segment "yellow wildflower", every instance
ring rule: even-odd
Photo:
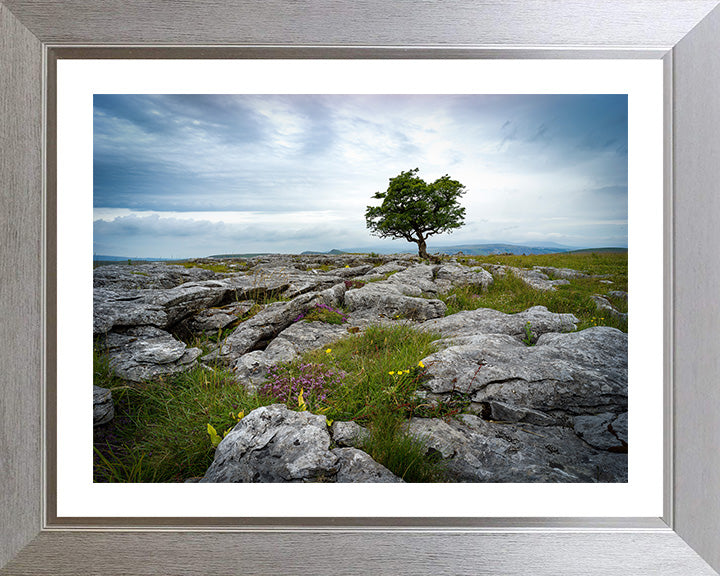
[[[330,354],[332,352],[331,348],[329,348],[325,350],[326,354]]]
[[[420,368],[425,368],[425,367],[422,361],[420,361],[419,360],[418,365]]]

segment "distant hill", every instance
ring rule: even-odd
[[[571,251],[572,247],[551,243],[547,245],[538,244],[528,245],[522,245],[507,243],[485,243],[481,244],[468,244],[445,246],[438,246],[428,245],[428,254],[439,253],[452,255],[461,252],[465,255],[521,254],[546,254]],[[418,253],[413,244],[408,243],[408,247],[401,250],[396,248],[374,247],[363,247],[347,248],[342,251],[352,253],[368,253],[373,252],[381,254],[398,253]]]
[[[116,262],[125,262],[129,260],[136,261],[150,262],[155,261],[183,260],[175,258],[160,258],[138,257],[117,256],[107,255],[93,254],[93,261]]]
[[[339,255],[347,253],[345,252],[340,250],[334,249],[331,250],[326,252],[312,251],[305,251],[300,254],[304,255]]]
[[[580,249],[549,242],[545,244],[537,243],[530,243],[523,245],[508,243],[496,243],[466,244],[446,246],[438,246],[428,245],[429,254],[438,253],[452,255],[461,252],[465,255],[495,255],[500,254],[529,255],[559,253],[618,253],[627,252],[627,248],[615,247],[605,247]],[[328,251],[303,251],[301,255],[339,255],[351,253],[402,254],[410,253],[415,255],[418,251],[414,244],[409,243],[401,248],[397,246],[363,246],[341,249],[332,249]],[[97,262],[101,261],[106,263],[131,261],[136,262],[165,261],[181,261],[186,259],[180,258],[157,258],[99,255],[94,255],[93,260]],[[248,258],[272,254],[272,252],[257,252],[253,253],[219,254],[207,256],[209,258]]]
[[[572,254],[593,253],[627,253],[629,248],[615,247],[602,247],[600,248],[593,248],[574,250],[568,252]]]
[[[508,254],[520,255],[524,254],[528,255],[533,254],[548,254],[569,251],[571,248],[558,245],[548,246],[535,245],[531,246],[527,245],[519,245],[502,243],[496,244],[483,244],[463,245],[439,247],[429,247],[428,252],[439,252],[445,254],[454,254],[461,252],[465,255],[485,255]]]

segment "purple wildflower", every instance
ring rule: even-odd
[[[337,372],[327,369],[324,365],[305,363],[296,366],[284,365],[270,367],[267,372],[267,380],[258,388],[261,394],[272,397],[292,407],[296,407],[299,393],[303,389],[303,396],[308,405],[318,402],[324,402],[332,388],[340,384],[346,374],[342,371]]]

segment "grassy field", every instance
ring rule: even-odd
[[[627,333],[627,321],[598,311],[591,295],[603,295],[620,313],[627,313],[627,300],[607,293],[617,291],[627,292],[627,253],[585,253],[518,256],[511,255],[466,257],[461,260],[467,265],[498,264],[530,269],[534,266],[545,266],[574,269],[593,276],[568,280],[570,284],[557,286],[555,291],[541,291],[532,289],[519,278],[511,274],[496,279],[487,291],[476,290],[471,288],[460,288],[440,297],[448,306],[448,315],[463,310],[487,307],[507,313],[517,313],[535,305],[542,305],[557,313],[574,313],[579,320],[578,330],[597,325],[613,326]]]
[[[333,420],[354,420],[369,430],[362,446],[372,457],[409,482],[435,482],[444,480],[443,466],[425,455],[421,445],[402,431],[402,423],[412,416],[452,417],[470,404],[463,396],[450,397],[444,404],[427,405],[414,394],[425,376],[420,360],[432,352],[436,335],[418,332],[407,324],[386,328],[374,327],[273,370],[256,394],[236,382],[232,374],[218,367],[213,370],[200,367],[180,376],[131,386],[114,376],[101,347],[95,347],[94,384],[113,390],[116,419],[95,431],[95,482],[176,482],[203,475],[213,459],[214,447],[209,425],[219,438],[253,408],[279,402],[295,410],[307,409]],[[578,278],[552,292],[535,291],[511,274],[496,280],[486,292],[463,287],[443,296],[449,313],[486,306],[510,313],[518,312],[535,305],[543,305],[552,311],[573,313],[580,319],[578,330],[595,325],[608,325],[627,331],[627,322],[598,313],[590,295],[603,294],[622,312],[628,311],[624,300],[606,295],[611,290],[627,291],[627,253],[465,257],[463,262],[469,265],[484,263],[524,267],[541,266],[566,267],[602,277]]]

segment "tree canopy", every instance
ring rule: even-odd
[[[376,192],[372,198],[382,200],[381,206],[367,206],[365,214],[366,224],[371,233],[382,238],[403,238],[410,242],[417,242],[419,257],[428,259],[426,240],[429,236],[451,231],[464,225],[465,208],[460,205],[458,200],[465,192],[465,186],[446,175],[429,184],[417,176],[419,168],[414,168],[390,179],[388,189],[384,192]]]

